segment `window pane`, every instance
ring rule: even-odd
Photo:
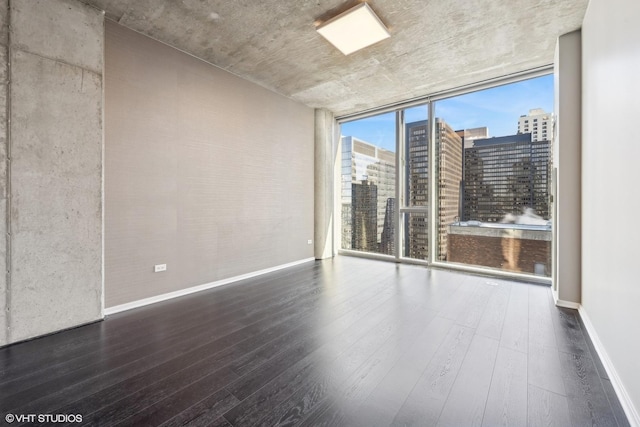
[[[428,214],[429,196],[429,139],[428,116],[428,105],[423,105],[404,110],[405,125],[404,132],[405,144],[404,148],[405,164],[403,177],[404,191],[404,207],[414,208],[424,208],[421,212],[402,213],[402,221],[404,233],[403,238],[403,249],[402,256],[420,260],[428,260],[429,252]]]
[[[428,260],[429,248],[428,241],[428,216],[426,212],[409,212],[402,215],[405,235],[404,234],[403,256],[406,257],[419,260]]]
[[[341,128],[342,156],[342,229],[341,248],[392,255],[395,255],[395,219],[396,205],[395,201],[396,187],[395,119],[393,112],[342,124]]]
[[[436,140],[438,161],[438,260],[477,265],[518,272],[551,276],[551,161],[553,129],[553,76],[538,78],[451,98],[435,103]]]

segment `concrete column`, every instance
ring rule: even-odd
[[[322,259],[334,256],[334,224],[339,219],[334,218],[334,212],[335,184],[334,180],[336,161],[339,161],[337,154],[336,133],[337,127],[333,114],[329,111],[322,109],[315,109],[315,131],[314,176],[315,210],[314,223],[314,255],[316,259]]]
[[[335,183],[334,188],[334,215],[336,219],[333,229],[333,255],[335,256],[341,247],[342,243],[342,191],[341,181],[342,177],[342,140],[340,130],[340,125],[335,125],[334,137],[335,147],[334,151],[335,155],[333,181]]]
[[[2,0],[0,3],[0,346],[7,344],[8,323],[7,319],[8,309],[7,288],[7,228],[7,145],[8,141],[7,136],[7,102],[9,67],[7,51],[8,51],[8,0]]]
[[[555,66],[554,76],[555,80],[555,109],[557,116],[555,127],[554,158],[554,185],[555,189],[554,212],[554,263],[553,271],[554,293],[557,304],[562,306],[575,307],[581,302],[581,130],[582,123],[581,114],[581,32],[578,30],[559,37],[556,47]]]
[[[104,19],[102,13],[76,0],[11,0],[9,46],[10,67],[9,108],[9,214],[7,223],[10,233],[9,273],[6,287],[8,314],[6,342],[14,342],[102,319],[102,84]]]

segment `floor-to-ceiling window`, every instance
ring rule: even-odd
[[[554,119],[553,112],[553,79],[551,75],[532,79],[440,100],[433,104],[436,121],[436,148],[438,159],[438,249],[437,260],[542,276],[551,276],[551,169]]]
[[[551,179],[554,126],[552,75],[538,77],[466,92],[460,91],[453,96],[442,94],[405,108],[396,108],[382,114],[342,123],[342,234],[341,249],[350,251],[371,252],[392,256],[399,260],[415,260],[453,266],[476,267],[546,277],[551,275],[552,214]]]

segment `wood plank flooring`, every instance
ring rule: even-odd
[[[614,391],[576,312],[555,307],[547,287],[427,268],[339,256],[333,260],[317,261],[222,287],[108,317],[105,321],[0,349],[0,420],[7,414],[80,414],[83,422],[72,425],[121,426],[497,426],[629,426]]]

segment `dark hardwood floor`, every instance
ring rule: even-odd
[[[0,349],[0,420],[7,414],[81,414],[82,422],[69,425],[174,426],[413,426],[629,426],[607,376],[575,311],[554,308],[549,288],[421,267],[346,257],[306,264],[223,287],[107,317],[105,321]]]

